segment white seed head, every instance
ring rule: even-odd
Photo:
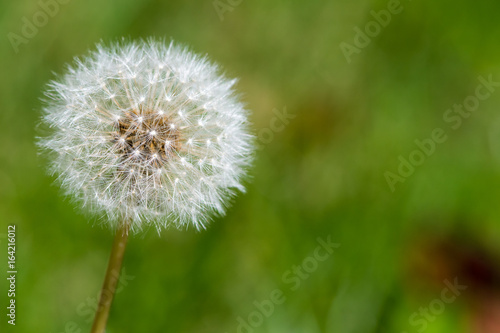
[[[170,226],[203,228],[213,215],[222,215],[236,190],[244,191],[241,181],[253,153],[252,138],[248,131],[247,112],[237,98],[233,89],[235,80],[229,80],[219,74],[217,66],[179,46],[155,41],[117,44],[109,47],[100,45],[86,57],[77,60],[60,80],[51,82],[46,94],[48,98],[44,111],[43,121],[51,130],[51,134],[38,141],[44,153],[49,153],[51,160],[50,169],[66,192],[75,198],[92,213],[106,217],[111,227],[115,227],[123,221],[129,221],[131,230],[137,231],[146,225],[154,225],[158,230]]]

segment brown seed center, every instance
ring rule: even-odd
[[[114,135],[114,141],[117,145],[119,153],[123,155],[123,159],[129,161],[144,162],[148,165],[158,168],[176,153],[180,148],[180,134],[177,127],[166,115],[146,109],[139,108],[139,110],[133,109],[124,113],[117,121],[115,125],[116,131]]]

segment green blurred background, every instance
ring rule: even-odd
[[[444,111],[475,93],[479,75],[500,82],[500,26],[497,21],[500,4],[490,1],[401,1],[402,11],[348,62],[340,47],[342,42],[354,44],[355,27],[362,29],[375,18],[369,12],[386,10],[390,1],[298,1],[230,0],[212,1],[67,1],[25,43],[12,47],[13,33],[22,37],[23,17],[32,22],[43,6],[36,1],[21,0],[0,2],[1,51],[0,100],[0,257],[1,331],[62,333],[90,331],[93,307],[103,279],[113,234],[79,212],[45,174],[43,158],[39,157],[34,143],[44,84],[64,70],[64,65],[96,44],[121,38],[171,38],[220,63],[230,77],[239,77],[238,89],[243,92],[257,136],[268,130],[277,109],[296,116],[258,150],[247,193],[238,197],[226,217],[215,220],[204,232],[168,230],[159,237],[153,229],[130,239],[124,264],[124,278],[111,310],[108,332],[309,332],[429,332],[500,333],[499,261],[500,243],[500,91],[494,91],[455,131],[443,119]],[[385,179],[386,170],[397,174],[400,155],[407,158],[417,147],[414,141],[429,138],[436,127],[444,129],[448,138],[402,183],[397,183],[393,192]],[[6,235],[8,224],[17,224],[17,326],[7,328]],[[317,262],[295,291],[283,276],[296,265],[309,262],[320,237],[341,244],[325,261]],[[285,303],[275,305],[271,315],[259,314],[255,302],[266,303],[275,288],[284,291]],[[455,278],[468,288],[442,309],[441,293]],[[427,318],[419,310],[434,305]]]

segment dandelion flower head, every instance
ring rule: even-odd
[[[154,41],[140,41],[98,47],[86,57],[77,59],[61,78],[50,83],[46,94],[47,98],[42,122],[50,128],[50,134],[38,141],[44,152],[50,154],[50,172],[59,176],[58,180],[66,193],[81,203],[84,208],[99,216],[104,216],[112,228],[126,220],[134,232],[147,225],[154,225],[158,230],[170,226],[203,228],[213,215],[223,215],[230,199],[238,190],[243,191],[242,180],[251,161],[252,150],[252,137],[248,131],[248,114],[233,88],[236,80],[229,80],[219,73],[219,68],[204,57],[197,56],[181,46]]]

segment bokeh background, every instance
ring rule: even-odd
[[[30,21],[44,8],[38,1],[21,0],[0,2],[0,54],[0,256],[1,332],[88,332],[107,263],[113,234],[79,212],[52,182],[34,144],[44,84],[64,70],[65,64],[101,41],[155,37],[176,40],[220,63],[230,77],[239,77],[238,89],[244,93],[256,134],[268,133],[276,110],[296,116],[281,130],[261,140],[247,193],[238,197],[226,217],[217,220],[204,232],[169,230],[158,236],[154,229],[129,240],[120,292],[115,297],[107,332],[302,332],[313,333],[424,332],[485,333],[500,332],[500,114],[500,90],[498,86],[456,130],[443,120],[446,110],[474,94],[481,76],[500,82],[499,5],[492,1],[401,1],[402,10],[348,61],[340,48],[341,42],[353,45],[357,27],[363,29],[373,18],[371,11],[387,10],[390,1],[337,0],[325,1],[246,0],[196,1],[60,1],[55,13],[16,49],[12,43],[13,34],[22,37],[23,17]],[[417,147],[414,141],[429,138],[436,127],[445,130],[447,141],[437,144],[434,152],[392,191],[386,180],[386,171],[398,174],[399,156],[407,159]],[[17,224],[17,326],[7,328],[6,235],[8,224]],[[297,290],[282,275],[307,262],[319,245],[317,237],[340,244],[330,256],[301,277]],[[275,305],[271,315],[259,314],[255,302],[266,302],[275,288],[284,291],[285,303]],[[446,281],[468,286],[450,303],[443,302],[443,293],[449,296]]]

